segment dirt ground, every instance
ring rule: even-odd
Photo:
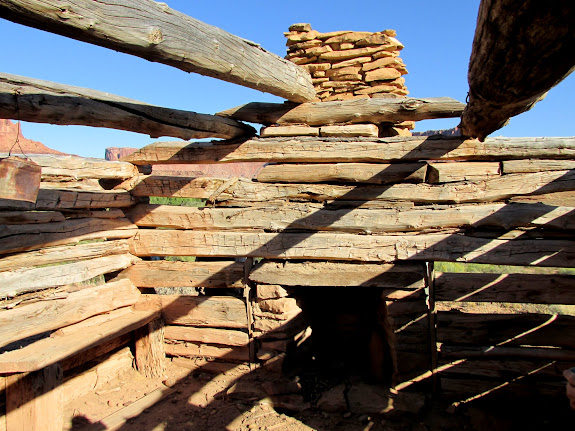
[[[311,404],[300,395],[280,395],[271,400],[268,394],[271,386],[283,382],[279,376],[259,370],[255,371],[244,365],[237,365],[220,374],[208,372],[203,368],[192,370],[168,362],[168,378],[163,381],[147,379],[135,371],[125,372],[120,378],[104,385],[95,392],[77,399],[67,407],[67,430],[92,430],[117,429],[128,431],[208,431],[218,430],[239,431],[266,430],[289,431],[319,430],[324,431],[433,431],[437,430],[448,431],[462,430],[479,431],[518,430],[575,430],[575,414],[563,408],[559,416],[544,405],[534,406],[505,404],[467,406],[454,412],[447,412],[447,405],[434,402],[428,398],[425,407],[420,409],[412,404],[380,413],[351,412],[342,402],[327,399]],[[155,403],[147,408],[137,406],[143,401],[157,396]],[[374,395],[368,393],[365,400],[366,405],[374,401]],[[557,400],[560,405],[565,400]]]

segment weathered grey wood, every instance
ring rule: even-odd
[[[241,299],[229,296],[198,296],[176,295],[142,295],[136,309],[141,310],[160,310],[165,323],[169,325],[185,325],[205,327],[234,328],[247,328],[247,316],[245,302]]]
[[[120,239],[133,237],[138,228],[127,219],[74,219],[58,222],[29,225],[8,225],[0,226],[0,254],[11,253],[21,251],[34,250],[51,246],[70,244],[91,239]]]
[[[479,10],[477,24],[469,67],[468,78],[470,87],[468,104],[462,116],[462,133],[467,136],[477,137],[482,140],[489,134],[505,125],[511,117],[530,109],[535,103],[543,98],[548,90],[557,84],[575,69],[575,36],[570,25],[575,19],[575,5],[570,2],[552,2],[542,3],[536,0],[482,0]]]
[[[575,317],[564,315],[523,314],[481,314],[454,312],[438,312],[437,319],[437,340],[442,343],[460,345],[498,345],[502,343],[507,347],[522,345],[537,346],[551,346],[575,350],[575,338],[565,335],[571,333],[575,327]]]
[[[472,181],[485,180],[490,178],[497,177],[501,175],[500,163],[496,162],[459,162],[437,163],[430,163],[428,167],[428,175],[427,182],[434,184],[441,183],[463,181]]]
[[[571,207],[558,207],[539,204],[496,204],[420,207],[401,209],[335,208],[330,205],[324,206],[317,204],[294,203],[290,205],[271,205],[249,208],[195,208],[141,204],[136,206],[126,214],[139,227],[157,227],[183,229],[220,230],[263,229],[270,231],[295,230],[324,231],[335,231],[365,233],[423,231],[435,229],[479,227],[509,229],[523,227],[537,227],[562,230],[575,229],[575,210]]]
[[[233,287],[238,288],[243,287],[243,265],[232,261],[210,262],[187,262],[165,261],[140,261],[124,271],[119,275],[131,280],[138,287],[154,288],[163,287],[207,287],[216,288]]]
[[[480,273],[437,273],[435,278],[436,300],[441,301],[501,302],[552,304],[566,304],[575,305],[575,276],[571,275],[547,274],[502,274]]]
[[[254,102],[239,106],[216,114],[220,116],[253,123],[270,124],[284,124],[295,123],[316,126],[344,123],[371,123],[413,121],[428,119],[459,117],[463,111],[465,105],[452,98],[441,97],[420,99],[412,98],[403,98],[393,99],[387,98],[365,99],[356,99],[341,101],[306,103],[298,105]]]
[[[164,346],[164,324],[161,318],[154,320],[143,326],[135,330],[135,360],[138,371],[146,377],[154,379],[162,379],[166,377],[165,351]]]
[[[201,343],[222,345],[231,346],[247,346],[249,342],[249,338],[248,333],[236,330],[211,328],[199,328],[187,326],[165,326],[165,339],[187,341]]]
[[[296,102],[306,102],[314,99],[315,94],[310,75],[304,69],[265,50],[257,44],[238,37],[169,8],[166,4],[147,0],[115,0],[95,5],[89,0],[74,0],[67,2],[65,9],[58,0],[43,1],[31,0],[12,0],[3,2],[0,8],[0,17],[22,24],[38,28],[140,57],[152,61],[169,65],[185,71],[198,73],[277,95]]]
[[[32,252],[3,256],[0,260],[0,271],[14,270],[24,267],[31,267],[45,265],[50,265],[75,260],[93,259],[106,256],[125,253],[129,251],[129,247],[126,240],[98,242],[66,246],[51,247]]]
[[[395,161],[414,162],[429,159],[459,160],[463,159],[476,160],[501,160],[539,158],[560,159],[575,159],[575,137],[555,138],[489,138],[482,142],[475,140],[465,140],[459,137],[439,138],[410,137],[372,138],[299,138],[253,138],[248,140],[230,143],[206,142],[157,142],[147,146],[122,159],[137,165],[203,163],[252,161],[273,162],[323,163],[330,162],[359,162],[374,163]]]
[[[341,163],[343,164],[289,164],[267,165],[257,174],[257,181],[262,182],[312,183],[325,182],[337,182],[383,184],[402,182],[424,182],[426,173],[426,165],[422,163],[386,164]]]
[[[444,359],[481,358],[499,358],[506,359],[511,358],[534,359],[558,360],[567,361],[575,361],[575,351],[560,348],[548,347],[511,347],[489,346],[456,346],[444,344],[440,346],[440,356]]]
[[[498,264],[570,267],[574,265],[575,253],[575,242],[567,240],[506,240],[472,237],[454,233],[408,235],[364,235],[321,233],[279,233],[213,232],[166,230],[149,230],[145,229],[138,232],[132,241],[132,253],[138,256],[164,256],[168,255],[237,257],[242,256],[296,259],[326,259],[392,262],[399,260],[412,260],[455,261]]]
[[[502,174],[521,173],[526,173],[559,170],[570,170],[575,169],[575,160],[552,160],[530,159],[526,159],[522,160],[510,160],[502,162]]]
[[[139,259],[129,254],[120,254],[73,262],[61,265],[33,268],[22,268],[10,271],[0,272],[0,297],[9,298],[23,293],[32,292],[48,288],[83,282],[97,276],[121,270],[130,266]]]
[[[64,216],[61,212],[53,211],[36,211],[32,212],[14,211],[0,211],[0,225],[13,224],[30,224],[39,223],[60,222],[65,220]]]
[[[433,204],[446,203],[489,202],[507,199],[517,195],[540,194],[554,192],[575,190],[575,171],[553,171],[524,174],[513,174],[486,180],[457,183],[448,183],[439,185],[402,183],[385,186],[354,186],[321,184],[259,183],[246,179],[231,179],[200,177],[195,178],[146,176],[120,184],[117,189],[123,188],[130,191],[135,196],[189,197],[207,199],[211,201],[241,200],[253,202],[270,201],[284,199],[288,200],[341,201],[369,201],[373,200],[394,201],[406,201]]]
[[[521,203],[532,204],[537,203],[546,205],[555,206],[575,207],[575,191],[565,191],[561,192],[554,192],[538,195],[518,196],[512,197],[509,201],[513,203]]]
[[[84,289],[70,293],[64,298],[27,304],[10,310],[0,312],[0,323],[1,347],[18,340],[75,323],[95,315],[118,308],[134,304],[139,299],[140,291],[128,280],[122,280],[115,282],[111,282],[105,285]]]
[[[173,356],[184,357],[196,356],[211,357],[226,361],[249,361],[249,350],[247,346],[235,346],[231,347],[202,344],[189,343],[176,343],[178,344],[167,343],[165,347],[166,349],[166,354]]]
[[[216,116],[149,105],[139,101],[94,90],[66,85],[8,74],[0,73],[0,117],[33,122],[67,125],[79,125],[110,128],[146,134],[153,138],[164,136],[179,138],[186,140],[213,137],[228,139],[256,134],[252,127],[230,119],[226,119]],[[56,166],[50,166],[50,170],[43,169],[43,175],[52,175],[58,171]],[[106,162],[109,171],[115,162]],[[125,178],[133,175],[120,174]],[[50,159],[45,155],[41,160]]]

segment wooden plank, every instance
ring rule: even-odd
[[[437,273],[435,280],[436,300],[441,301],[503,302],[512,303],[566,304],[575,305],[575,276],[571,275],[549,274],[501,274],[479,273]]]
[[[64,213],[67,219],[76,218],[101,218],[105,219],[120,218],[125,217],[124,213],[121,209],[117,208],[108,208],[100,210],[63,210]]]
[[[439,185],[402,183],[383,186],[356,186],[321,184],[295,184],[259,183],[246,179],[231,179],[200,177],[196,178],[148,176],[129,183],[124,183],[119,186],[128,189],[136,196],[189,197],[204,199],[211,201],[224,201],[231,199],[257,202],[283,199],[325,201],[335,199],[342,201],[398,200],[432,204],[443,203],[487,202],[507,199],[517,195],[537,194],[575,190],[575,171],[555,171],[549,172],[522,174],[513,174],[487,180],[458,183],[448,183]]]
[[[250,272],[250,280],[257,283],[274,284],[285,286],[373,286],[391,288],[418,289],[424,286],[424,268],[422,264],[414,263],[380,264],[362,264],[342,262],[303,262],[299,263],[290,261],[276,262],[263,261]]]
[[[249,337],[247,333],[241,331],[225,329],[207,328],[199,328],[187,326],[165,326],[165,338],[171,340],[189,341],[197,343],[222,345],[231,346],[247,346],[249,343]]]
[[[232,162],[248,161],[310,163],[345,162],[384,163],[393,161],[414,162],[431,159],[454,160],[501,160],[539,158],[558,159],[575,159],[575,137],[555,138],[488,138],[482,143],[476,140],[468,140],[458,137],[440,138],[416,137],[364,138],[254,138],[231,143],[211,142],[155,142],[121,159],[139,165]]]
[[[456,346],[444,344],[440,346],[440,355],[445,360],[473,358],[494,358],[507,359],[511,358],[526,359],[538,359],[568,361],[572,362],[575,361],[575,350],[569,350],[561,348],[545,347],[511,347],[489,346]]]
[[[526,173],[559,170],[568,170],[575,169],[575,160],[552,160],[530,159],[523,160],[508,160],[502,162],[502,174],[521,173]]]
[[[402,182],[425,182],[426,164],[421,163],[389,164],[376,164],[346,163],[344,164],[303,164],[291,165],[287,164],[267,165],[258,173],[257,178],[259,182],[315,183],[322,182],[337,182],[383,184]]]
[[[139,298],[141,292],[128,280],[120,280],[102,285],[69,293],[66,297],[49,301],[43,301],[29,304],[9,310],[5,310],[0,313],[0,343],[2,347],[21,339],[53,330],[81,321],[97,314],[104,313],[117,308],[133,305]]]
[[[99,4],[96,8],[89,0],[72,0],[63,12],[58,1],[43,2],[32,0],[12,0],[4,3],[0,9],[0,16],[9,20],[140,57],[152,61],[169,65],[185,71],[198,73],[273,94],[298,103],[314,100],[315,94],[309,73],[294,64],[267,51],[255,43],[228,33],[221,29],[207,24],[150,0],[125,0]]]
[[[248,346],[239,346],[229,347],[190,343],[184,343],[172,344],[170,343],[166,344],[166,354],[173,356],[184,357],[196,356],[216,358],[220,360],[231,361],[249,361],[249,353]]]
[[[542,3],[535,0],[482,0],[479,9],[476,29],[469,66],[468,78],[470,87],[468,104],[462,116],[461,130],[464,135],[478,137],[482,140],[491,133],[507,124],[509,118],[531,109],[534,104],[545,96],[547,91],[556,85],[575,69],[575,61],[572,54],[575,50],[575,36],[569,23],[575,21],[575,6],[570,2],[558,2]],[[503,59],[513,59],[502,64]]]
[[[24,225],[10,225],[0,226],[0,254],[11,253],[37,249],[95,239],[123,239],[132,237],[137,232],[137,227],[124,217],[117,219],[74,219],[58,222]]]
[[[122,346],[128,345],[132,340],[132,334],[125,334],[121,336],[114,338],[106,342],[69,357],[61,361],[60,363],[65,371],[70,370],[102,356]]]
[[[421,99],[409,98],[392,99],[388,98],[374,99],[357,99],[340,101],[305,103],[298,105],[294,105],[274,103],[262,103],[254,102],[239,106],[216,114],[220,116],[253,123],[270,124],[288,124],[292,123],[305,124],[312,126],[319,126],[343,123],[371,123],[413,121],[428,119],[459,117],[463,111],[465,105],[451,98],[446,97]]]
[[[136,306],[138,310],[160,310],[166,325],[184,325],[204,327],[229,328],[247,328],[247,315],[245,302],[241,299],[229,296],[208,296],[166,295],[143,295]]]
[[[187,111],[169,109],[99,91],[3,73],[0,73],[0,117],[33,122],[67,125],[79,125],[117,129],[146,134],[153,138],[167,136],[187,140],[214,137],[227,139],[254,135],[255,131],[251,126],[217,116]],[[51,156],[32,157],[40,161],[43,175],[59,175],[62,170],[65,176],[84,175],[76,178],[99,178],[100,172],[107,176],[102,178],[127,178],[135,174],[133,167],[116,162],[94,161],[84,163],[93,165],[91,169],[87,166],[78,168],[82,163],[76,156],[60,156],[63,163],[59,168]]]
[[[34,224],[39,223],[60,222],[65,220],[64,216],[61,212],[53,211],[35,211],[31,212],[13,211],[0,211],[0,225],[13,224]]]
[[[59,265],[46,267],[28,268],[21,268],[16,270],[0,272],[0,297],[13,297],[23,293],[32,292],[48,288],[83,282],[95,277],[124,269],[130,266],[140,259],[128,253],[102,257]]]
[[[538,203],[546,205],[556,206],[575,207],[575,191],[565,191],[561,192],[555,192],[547,193],[539,195],[521,196],[516,196],[511,198],[509,202],[516,203],[525,203],[529,204]]]
[[[575,338],[564,335],[571,333],[575,327],[575,317],[564,315],[516,314],[488,314],[452,312],[438,312],[437,319],[437,341],[445,344],[468,345],[496,345],[515,346],[519,345],[540,346],[553,346],[575,350]]]
[[[318,233],[279,233],[213,232],[166,230],[140,230],[132,241],[132,253],[138,256],[209,256],[232,257],[242,256],[293,259],[325,259],[391,262],[398,260],[413,260],[454,261],[497,264],[571,267],[575,258],[575,242],[567,240],[537,240],[523,239],[507,240],[472,237],[454,233],[407,235],[365,235]]]
[[[154,379],[162,379],[166,377],[165,351],[164,346],[164,324],[161,318],[153,320],[135,331],[135,360],[138,371],[146,377]]]
[[[277,205],[269,204],[261,207],[243,208],[193,208],[142,204],[136,206],[126,214],[137,225],[143,227],[162,227],[180,229],[219,230],[264,229],[269,231],[292,230],[323,231],[335,231],[365,233],[423,231],[436,229],[478,227],[509,229],[523,227],[535,227],[561,230],[565,229],[570,230],[575,228],[575,212],[572,207],[559,207],[537,204],[497,204],[446,206],[437,205],[427,208],[418,207],[405,209],[354,208],[338,208],[330,203],[325,205],[317,204],[296,203],[291,205]]]
[[[114,241],[105,241],[65,246],[51,247],[30,252],[4,256],[0,260],[0,271],[16,270],[23,267],[46,266],[74,260],[78,261],[88,259],[93,259],[101,257],[125,253],[129,251],[129,246],[127,240],[118,240]]]
[[[130,279],[137,287],[147,288],[166,287],[198,287],[221,288],[232,287],[239,288],[243,287],[243,265],[232,261],[210,262],[188,262],[166,261],[140,261],[122,272],[119,277]]]
[[[39,370],[73,355],[77,354],[130,332],[159,317],[157,311],[138,311],[103,324],[90,331],[80,332],[57,338],[47,338],[39,341],[25,348],[4,353],[0,357],[0,372],[5,373],[25,372]]]
[[[11,431],[44,430],[49,431],[61,431],[64,425],[63,418],[63,403],[61,386],[63,378],[62,367],[58,364],[53,364],[33,373],[15,374],[6,377],[6,430]]]
[[[430,163],[428,167],[428,177],[427,182],[434,184],[441,183],[463,181],[472,181],[483,180],[501,176],[501,165],[497,162],[460,162],[454,163]]]

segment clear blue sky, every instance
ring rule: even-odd
[[[467,69],[475,26],[479,0],[460,0],[438,1],[415,0],[393,1],[380,0],[313,2],[291,2],[267,0],[221,1],[217,2],[181,0],[167,0],[169,7],[237,35],[256,42],[277,55],[284,56],[286,51],[283,33],[291,23],[310,22],[313,28],[321,32],[340,30],[369,31],[374,32],[390,28],[397,30],[397,38],[406,46],[401,55],[407,66],[406,84],[412,97],[431,97],[448,96],[464,102],[468,90]],[[3,64],[0,70],[4,72],[100,90],[162,106],[211,114],[251,101],[283,101],[276,97],[236,85],[186,72],[131,56],[16,24],[0,19]],[[21,127],[26,138],[37,140],[57,150],[90,157],[103,157],[105,148],[112,146],[142,147],[157,140],[141,134],[95,128],[24,123]],[[571,75],[531,111],[512,119],[510,124],[493,135],[498,136],[573,136],[575,131],[571,99],[575,94],[575,78]],[[418,122],[416,130],[448,128],[459,124],[457,119]]]

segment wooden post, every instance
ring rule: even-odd
[[[136,330],[135,335],[136,339],[135,344],[136,349],[135,356],[137,369],[146,377],[151,378],[164,378],[166,370],[165,360],[164,337],[164,321],[160,318],[152,321],[143,327]]]
[[[8,375],[6,379],[6,431],[28,431],[32,430],[59,431],[63,430],[63,414],[62,395],[60,389],[63,379],[63,373],[61,364],[57,363],[34,372]]]

